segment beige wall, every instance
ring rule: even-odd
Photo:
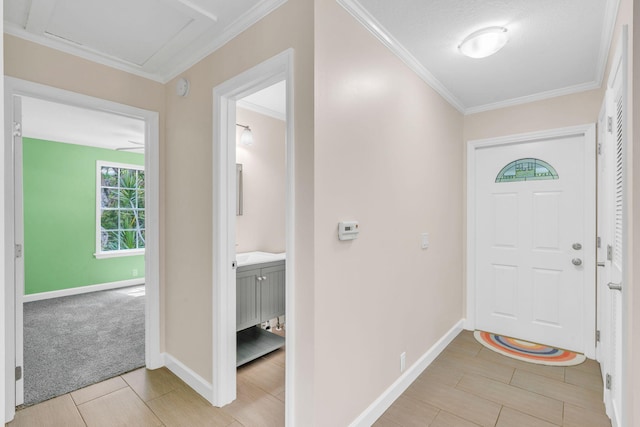
[[[164,85],[159,83],[99,64],[6,34],[4,34],[5,75],[116,102],[161,113],[161,130],[164,110]]]
[[[250,126],[254,139],[254,145],[247,147],[237,143],[236,162],[243,164],[243,179],[244,203],[243,216],[236,216],[236,252],[260,251],[276,253],[285,252],[285,122],[268,116],[244,109],[238,108],[235,122]],[[244,128],[237,127],[237,142]]]
[[[166,250],[165,277],[166,313],[166,350],[206,380],[212,381],[212,341],[213,237],[213,179],[214,173],[212,118],[213,88],[238,74],[290,48],[294,48],[295,182],[295,212],[296,216],[295,255],[296,294],[295,298],[296,330],[295,341],[296,425],[311,425],[314,351],[313,298],[314,283],[313,188],[314,177],[313,94],[313,1],[289,1],[215,52],[182,74],[191,84],[189,96],[182,98],[175,94],[175,79],[166,86],[167,111],[165,167],[166,226],[165,230]]]
[[[496,137],[592,123],[596,122],[601,106],[604,94],[603,90],[598,89],[534,102],[490,111],[467,115],[464,120],[464,141]]]
[[[455,110],[333,0],[316,1],[315,189],[316,295],[316,426],[347,426],[399,377],[400,353],[406,352],[407,369],[462,317],[461,235],[462,215],[462,115]],[[360,237],[350,243],[337,240],[337,221],[354,219],[360,221]],[[429,232],[431,245],[427,251],[420,248],[420,232]]]

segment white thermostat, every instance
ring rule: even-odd
[[[340,241],[347,240],[352,240],[357,238],[359,233],[359,225],[357,221],[343,221],[338,223],[338,236]]]

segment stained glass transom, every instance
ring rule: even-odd
[[[506,165],[498,174],[495,180],[496,183],[507,182],[529,181],[534,180],[550,180],[559,178],[558,174],[554,168],[546,162],[539,159],[531,158],[524,158],[512,162]]]

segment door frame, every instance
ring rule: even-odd
[[[149,208],[146,218],[147,244],[145,251],[145,364],[150,370],[163,366],[163,361],[160,351],[160,308],[159,269],[160,265],[159,230],[159,113],[32,82],[6,76],[4,82],[5,164],[5,227],[7,231],[5,239],[6,287],[5,307],[6,312],[5,335],[6,354],[5,369],[5,388],[6,392],[5,413],[7,419],[12,419],[15,414],[16,399],[15,372],[17,349],[17,338],[21,340],[23,330],[17,331],[17,316],[21,310],[15,310],[23,301],[23,289],[19,289],[16,282],[17,274],[14,258],[14,249],[16,242],[16,234],[23,235],[23,221],[16,221],[16,198],[23,196],[16,193],[16,169],[14,163],[14,143],[11,131],[14,114],[13,107],[13,97],[26,96],[98,111],[108,112],[139,119],[145,121],[145,174],[148,178],[146,185],[146,204]],[[18,232],[14,231],[16,226],[22,228]]]
[[[293,69],[293,49],[289,49],[215,87],[213,91],[213,166],[216,171],[213,177],[214,198],[213,213],[213,318],[213,377],[211,402],[216,406],[223,406],[236,399],[236,298],[235,279],[236,271],[232,265],[235,261],[236,171],[236,101],[282,80],[286,80],[286,122],[285,126],[286,182],[285,232],[286,236],[286,289],[287,343],[285,381],[286,392],[285,413],[286,425],[292,425],[294,418],[294,404],[295,394],[293,376],[295,369],[295,262],[295,165]]]
[[[603,185],[609,185],[608,177],[610,172],[607,164],[610,160],[606,157],[605,146],[607,127],[606,123],[607,117],[607,95],[605,95],[598,118],[597,127],[597,192],[596,201],[597,223],[597,240],[596,259],[597,263],[596,274],[596,330],[600,332],[599,340],[596,344],[596,359],[600,364],[603,384],[606,380],[606,368],[607,358],[606,353],[607,349],[603,344],[608,338],[607,334],[609,318],[608,314],[609,302],[607,297],[610,290],[607,288],[609,270],[606,266],[607,255],[605,243],[609,233],[607,207],[608,201],[608,192]]]
[[[586,145],[585,150],[585,189],[592,189],[586,196],[586,205],[593,208],[585,210],[585,226],[587,230],[592,230],[592,243],[584,248],[594,248],[585,252],[584,259],[586,268],[585,275],[586,286],[584,288],[585,314],[585,320],[582,332],[585,345],[585,355],[591,359],[595,358],[596,303],[595,296],[595,271],[596,265],[595,250],[596,228],[596,168],[595,123],[576,126],[476,140],[467,141],[467,178],[466,182],[467,196],[467,236],[466,241],[467,249],[466,278],[466,312],[465,329],[474,330],[476,325],[476,279],[475,275],[476,253],[476,220],[475,216],[476,206],[475,176],[476,170],[476,150],[483,148],[518,144],[548,139],[577,136],[584,136]],[[586,274],[590,270],[593,266],[593,274]]]

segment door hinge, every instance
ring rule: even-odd
[[[237,267],[237,261],[232,261],[232,269],[234,269],[234,271]]]
[[[602,154],[602,143],[598,143],[597,146],[597,154],[600,155]]]
[[[601,337],[601,332],[600,330],[596,330],[596,342],[598,342],[599,344]]]
[[[614,132],[613,131],[613,118],[610,116],[608,116],[607,119],[607,131],[610,133]]]
[[[20,122],[13,122],[13,136],[16,137],[22,137],[22,126]]]
[[[15,256],[16,258],[20,258],[22,257],[23,249],[21,244],[16,244],[15,247]]]
[[[601,248],[601,238],[599,235],[597,238],[597,248]]]
[[[18,380],[22,379],[22,367],[20,366],[16,366],[15,369],[15,381],[20,381]]]
[[[607,245],[607,259],[608,261],[612,261],[612,247],[611,245]]]
[[[606,376],[606,388],[607,390],[611,390],[612,386],[612,380],[611,375],[607,373]]]

